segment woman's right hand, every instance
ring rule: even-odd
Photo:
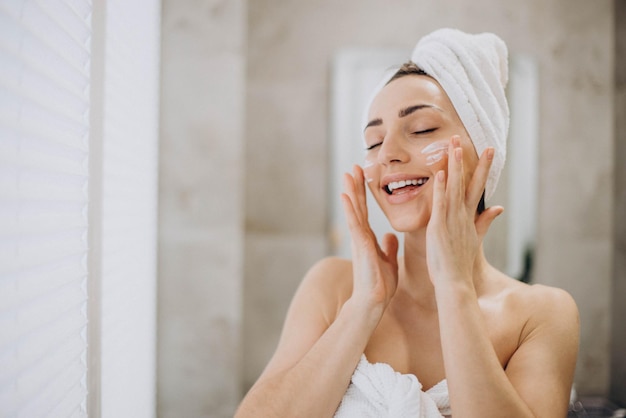
[[[363,304],[366,308],[379,310],[381,315],[396,291],[398,280],[398,263],[397,259],[398,245],[398,239],[393,233],[386,234],[383,238],[381,248],[369,224],[368,219],[364,173],[360,166],[355,165],[352,175],[345,173],[344,178],[344,184],[345,192],[341,196],[344,211],[346,215],[351,237],[353,272],[353,291],[351,300],[358,305]]]

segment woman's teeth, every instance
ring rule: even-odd
[[[390,194],[395,190],[408,186],[421,186],[427,182],[429,178],[419,178],[421,179],[405,180],[396,182],[392,182],[388,184],[385,188],[386,192]]]

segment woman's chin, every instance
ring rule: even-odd
[[[398,216],[390,218],[389,219],[391,225],[394,230],[401,233],[415,232],[426,228],[428,223],[429,217],[425,216],[417,216],[414,214],[411,216]]]

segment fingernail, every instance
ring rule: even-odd
[[[445,172],[442,170],[440,170],[437,174],[437,180],[441,182],[443,182],[445,179]]]
[[[494,148],[490,147],[487,150],[487,158],[490,160],[492,160],[494,156],[495,150],[494,152]]]

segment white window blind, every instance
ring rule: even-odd
[[[88,0],[0,0],[0,417],[71,417],[88,415],[114,417],[149,417],[155,415],[156,271],[156,233],[160,1],[154,0],[92,2]]]
[[[86,416],[86,408],[87,244],[88,222],[87,216],[88,168],[91,2],[80,0],[17,1],[0,0],[0,417]]]

